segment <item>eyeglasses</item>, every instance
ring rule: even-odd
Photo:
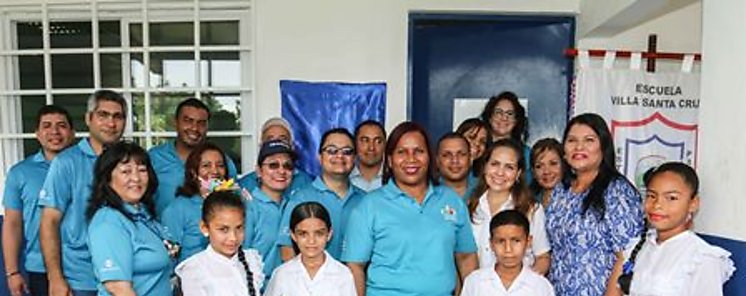
[[[281,163],[278,161],[274,161],[276,162],[269,162],[261,164],[267,167],[271,170],[276,170],[282,167],[282,168],[286,170],[291,171],[293,170],[294,166],[292,162],[285,162]]]
[[[99,120],[101,121],[113,119],[113,120],[120,121],[125,119],[123,114],[120,112],[111,113],[107,111],[101,110],[99,110],[94,112],[95,117]]]
[[[504,110],[499,108],[495,108],[497,109],[494,109],[493,116],[502,117],[504,117],[508,119],[514,119],[515,117],[515,111],[511,110]]]
[[[351,156],[355,154],[355,150],[351,147],[347,147],[339,148],[335,146],[327,146],[323,148],[322,147],[322,151],[328,155],[336,155]]]

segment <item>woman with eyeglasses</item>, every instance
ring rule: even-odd
[[[333,258],[338,259],[342,249],[342,238],[345,233],[345,226],[352,210],[360,201],[366,193],[361,189],[355,186],[350,182],[349,177],[354,165],[355,149],[354,139],[351,133],[344,128],[335,128],[327,131],[322,135],[318,150],[318,157],[321,167],[321,174],[309,185],[290,195],[282,221],[279,242],[283,261],[291,260],[295,255],[291,238],[290,220],[293,208],[301,203],[313,201],[319,203],[325,207],[330,216],[333,232],[326,249]]]
[[[509,138],[522,143],[524,157],[528,170],[526,174],[528,184],[532,182],[532,176],[531,167],[529,162],[530,156],[530,147],[525,144],[528,137],[528,120],[525,108],[520,103],[518,97],[515,93],[509,91],[505,91],[495,96],[491,97],[479,117],[490,126],[490,139],[489,143],[495,142],[500,139]]]
[[[386,145],[384,178],[386,182],[383,187],[366,195],[352,211],[344,239],[341,261],[346,262],[352,271],[358,295],[416,295],[441,296],[452,295],[456,287],[456,277],[463,279],[477,267],[476,247],[469,222],[467,209],[460,197],[451,189],[433,183],[434,157],[429,146],[427,134],[422,126],[413,122],[403,122],[394,129]]]
[[[295,155],[289,144],[282,140],[272,140],[263,143],[259,152],[255,171],[259,181],[259,186],[250,191],[250,197],[247,203],[245,225],[244,248],[256,249],[261,255],[264,263],[264,273],[268,280],[274,269],[282,263],[278,243],[278,236],[280,232],[280,225],[282,216],[287,204],[286,193],[292,181]]]
[[[184,183],[177,189],[176,198],[166,207],[161,218],[162,222],[177,243],[182,247],[178,260],[180,262],[201,251],[207,247],[208,241],[200,229],[201,216],[204,199],[211,193],[210,186],[213,182],[223,181],[227,174],[227,170],[223,151],[216,145],[209,143],[205,143],[194,149],[186,159]]]
[[[175,255],[165,231],[155,218],[155,206],[153,195],[158,183],[147,152],[136,144],[129,142],[120,142],[108,148],[100,155],[95,164],[93,189],[86,213],[88,221],[88,244],[98,284],[98,295],[149,295],[158,296],[171,294],[170,276],[172,269],[171,255]]]

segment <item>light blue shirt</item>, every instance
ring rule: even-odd
[[[46,178],[39,196],[39,205],[46,207],[55,208],[63,214],[60,226],[61,254],[62,269],[66,280],[71,288],[75,290],[91,291],[96,290],[96,281],[87,244],[87,224],[85,213],[91,194],[95,161],[98,157],[90,146],[89,139],[82,139],[77,144],[59,153],[52,161]]]
[[[165,226],[169,234],[174,240],[180,244],[181,250],[179,255],[178,262],[181,262],[191,256],[205,249],[209,243],[208,238],[203,235],[200,229],[201,213],[204,200],[201,196],[197,195],[190,197],[179,195],[164,211],[161,217],[162,224]]]
[[[38,206],[38,197],[51,162],[47,161],[42,151],[39,151],[13,166],[8,172],[5,185],[3,197],[3,206],[7,209],[11,209],[21,212],[22,216],[23,230],[25,245],[23,251],[25,259],[24,267],[26,271],[41,273],[45,273],[45,268],[39,242],[39,234],[41,210]]]
[[[273,200],[257,187],[250,192],[252,199],[247,202],[247,206],[245,224],[245,236],[242,248],[247,249],[256,249],[262,257],[265,276],[268,280],[274,269],[282,263],[277,242],[282,215],[287,203],[287,199],[283,198],[279,203]]]
[[[88,237],[93,263],[98,284],[98,296],[110,295],[102,284],[107,281],[127,281],[131,282],[136,295],[144,296],[149,295],[155,296],[172,295],[170,277],[173,266],[163,242],[165,236],[162,226],[141,207],[137,208],[129,204],[124,204],[124,210],[133,215],[133,220],[128,219],[124,214],[110,207],[100,208],[94,215],[88,228]]]
[[[305,187],[312,182],[312,178],[306,173],[298,169],[294,169],[291,183],[286,192],[285,196],[289,196],[293,193]],[[243,189],[245,189],[250,192],[259,187],[259,183],[257,173],[254,171],[238,179],[238,185]]]
[[[185,174],[185,162],[179,156],[176,150],[175,143],[172,141],[153,147],[149,151],[150,158],[158,179],[159,185],[154,196],[156,207],[156,212],[158,218],[165,209],[173,200],[176,195],[177,188],[183,185]],[[235,178],[237,174],[237,170],[231,158],[225,154],[226,167],[229,178]]]
[[[402,192],[392,180],[378,190],[368,194],[352,212],[347,228],[341,260],[347,262],[363,263],[368,262],[366,289],[369,296],[391,295],[444,296],[451,295],[455,287],[456,270],[455,261],[455,253],[473,253],[477,250],[465,204],[452,189],[440,186],[429,186],[422,204],[418,204],[415,199]]]
[[[345,197],[341,198],[326,186],[321,177],[317,177],[310,185],[291,195],[282,218],[281,231],[278,241],[281,246],[292,246],[289,227],[290,217],[294,208],[301,203],[306,202],[313,201],[321,203],[329,213],[333,231],[333,235],[331,241],[327,244],[326,249],[330,255],[336,259],[340,257],[345,228],[352,209],[360,202],[366,193],[355,186],[350,184]]]
[[[370,192],[381,187],[383,182],[382,183],[383,169],[383,163],[378,172],[374,178],[370,182],[363,177],[358,168],[358,164],[356,164],[353,169],[349,177],[351,183],[366,192]]]

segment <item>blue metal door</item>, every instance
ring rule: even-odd
[[[573,71],[573,59],[567,59],[563,53],[565,49],[574,47],[575,22],[573,17],[561,16],[510,16],[476,15],[410,14],[408,115],[410,119],[425,125],[434,140],[453,128],[453,105],[456,98],[488,98],[503,91],[511,91],[528,101],[529,135],[530,144],[540,137],[561,135],[567,120],[568,100]]]

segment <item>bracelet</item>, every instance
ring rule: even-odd
[[[12,276],[20,274],[20,272],[16,270],[17,271],[7,272],[6,273],[6,278],[12,277]]]

